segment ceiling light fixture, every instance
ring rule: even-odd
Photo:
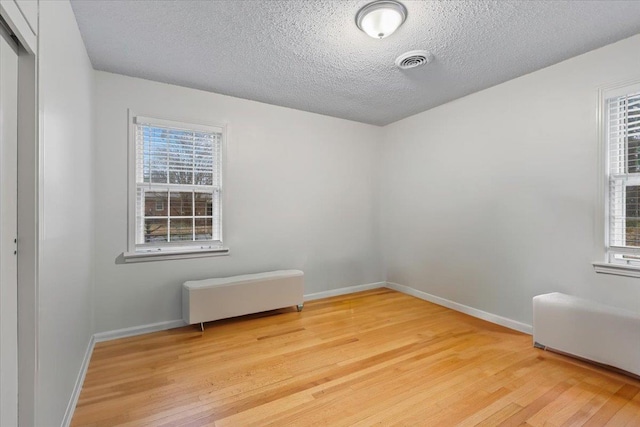
[[[368,4],[361,8],[356,15],[356,25],[365,33],[372,37],[381,39],[390,35],[398,29],[404,22],[407,16],[407,11],[404,5],[394,0],[379,0]]]

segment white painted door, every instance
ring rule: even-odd
[[[17,100],[18,66],[17,46],[0,24],[0,426],[17,426],[17,253]]]

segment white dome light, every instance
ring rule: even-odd
[[[359,28],[373,38],[377,38],[381,39],[389,36],[399,28],[405,20],[407,15],[407,9],[400,3],[393,0],[380,0],[368,4],[359,10],[356,16],[356,23]]]

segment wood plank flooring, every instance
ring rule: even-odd
[[[309,302],[301,313],[291,309],[208,323],[204,333],[194,326],[96,344],[72,423],[73,426],[296,426],[319,425],[342,426],[400,425],[413,426],[581,426],[640,426],[640,381],[572,358],[533,348],[531,337],[385,288]]]

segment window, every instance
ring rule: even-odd
[[[607,254],[609,263],[626,265],[640,268],[640,86],[632,86],[605,93],[604,104],[604,129],[607,151],[608,178],[607,225]]]
[[[129,251],[124,259],[167,255],[227,252],[222,246],[222,156],[225,127],[202,126],[137,116],[132,121],[130,154],[132,158],[130,174],[130,226]]]

